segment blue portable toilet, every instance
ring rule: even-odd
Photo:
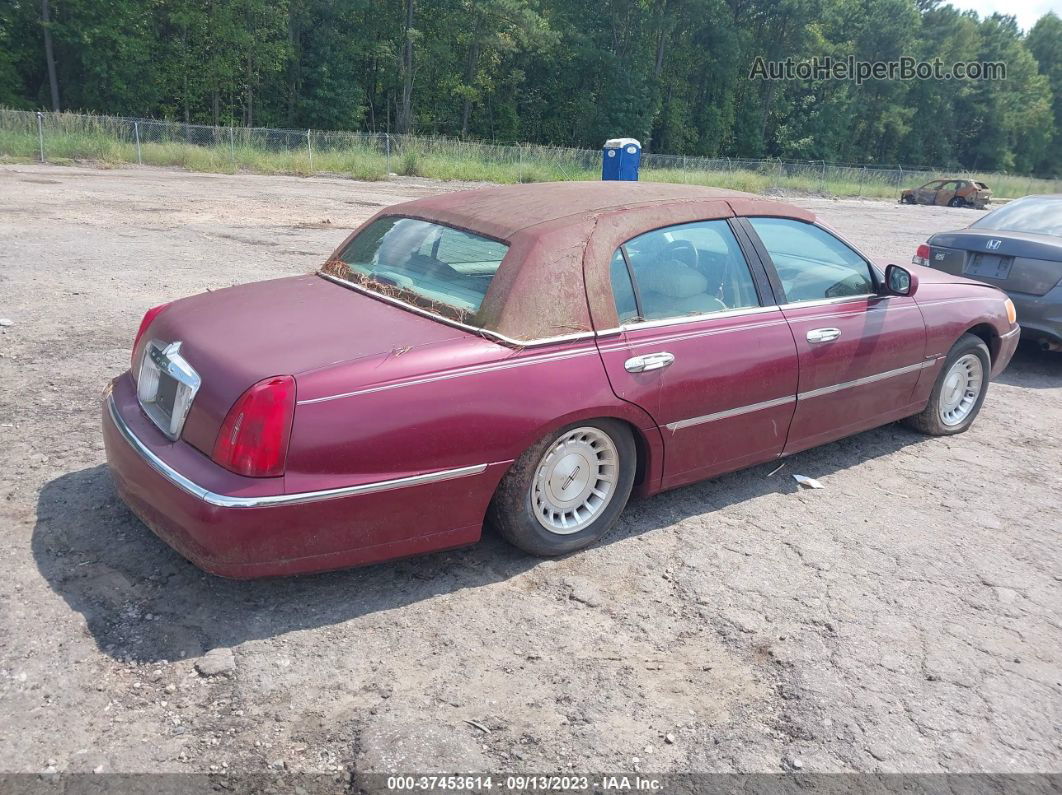
[[[641,145],[638,140],[631,138],[618,138],[605,141],[602,153],[602,180],[613,180],[634,181],[638,180],[641,153]]]

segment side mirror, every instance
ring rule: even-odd
[[[900,265],[890,264],[885,271],[885,280],[883,292],[888,295],[911,296],[915,294],[918,286],[918,277]]]

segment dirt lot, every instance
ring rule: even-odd
[[[139,317],[151,305],[210,288],[311,270],[354,225],[380,206],[460,186],[402,179],[377,184],[322,178],[203,175],[149,169],[103,170],[0,166],[0,317],[12,320],[0,339],[0,771],[318,771],[340,777],[352,770],[453,771],[778,771],[1017,772],[1062,770],[1062,357],[1023,349],[990,393],[974,429],[953,439],[926,439],[900,426],[885,427],[793,457],[777,475],[765,465],[633,504],[605,543],[557,562],[528,559],[491,536],[467,550],[328,575],[274,581],[230,582],[202,574],[158,541],[118,501],[104,467],[98,400],[105,382],[125,369]],[[799,200],[874,254],[905,262],[929,233],[967,224],[976,211],[816,199]],[[791,472],[820,478],[824,491],[798,491]]]

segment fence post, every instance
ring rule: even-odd
[[[313,173],[313,158],[311,142],[311,130],[307,129],[306,133],[307,147],[308,152],[309,166],[311,174]]]
[[[388,176],[391,172],[391,167],[390,163],[391,159],[391,142],[389,133],[385,132],[385,169]]]
[[[236,171],[236,163],[234,143],[234,128],[230,125],[229,129],[230,145],[230,156],[232,164],[233,173],[237,172]]]
[[[821,164],[822,168],[821,175],[821,187],[822,193],[826,194],[827,167],[824,159]]]
[[[42,163],[46,163],[43,139],[43,113],[38,111],[37,116],[38,136],[39,140],[40,160]]]
[[[136,147],[138,165],[142,165],[141,142],[139,132],[139,123],[135,119],[134,124],[134,132]]]
[[[860,179],[859,186],[859,196],[861,199],[862,195],[863,186],[865,179],[866,171],[866,167],[864,164],[861,169]]]

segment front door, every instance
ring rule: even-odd
[[[935,199],[935,204],[939,206],[947,206],[955,197],[961,185],[960,181],[950,181],[945,183],[937,193]]]
[[[662,430],[665,446],[663,488],[668,488],[780,456],[793,413],[797,383],[797,352],[786,319],[774,302],[760,263],[751,266],[728,220],[711,220],[662,228],[631,239],[616,251],[611,265],[612,287],[622,328],[615,334],[599,337],[599,349],[612,386],[617,395],[644,408]]]
[[[919,204],[935,204],[937,193],[944,184],[942,180],[936,180],[922,186],[916,190],[915,195],[916,202]]]
[[[796,409],[785,450],[787,455],[912,414],[912,393],[925,363],[926,334],[921,312],[912,297],[882,296],[878,290],[878,275],[864,257],[828,231],[816,225],[789,219],[760,217],[747,220],[767,256],[783,313],[790,325],[799,355],[799,382]]]

